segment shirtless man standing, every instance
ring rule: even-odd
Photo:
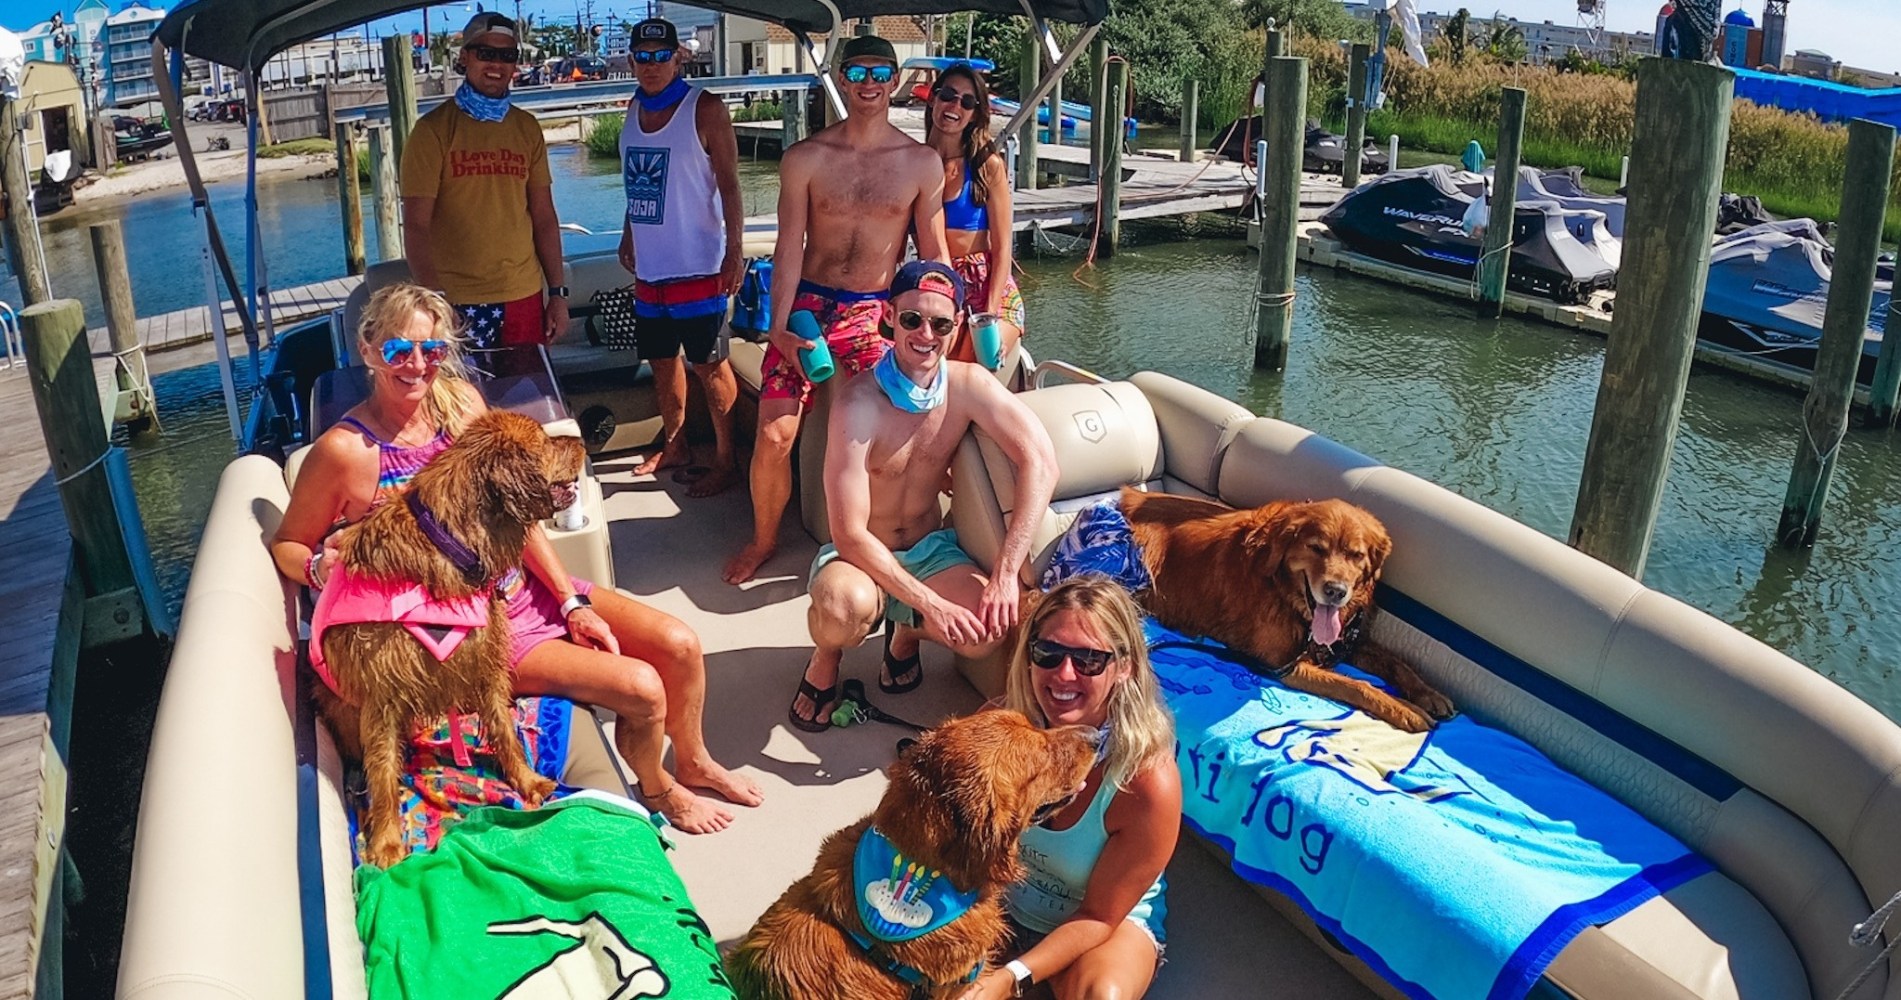
[[[794,310],[808,310],[817,317],[841,382],[874,365],[886,347],[878,331],[887,291],[914,228],[921,257],[947,261],[942,212],[943,169],[937,154],[888,123],[889,100],[896,87],[897,58],[891,43],[877,36],[859,36],[844,44],[839,75],[848,117],[787,150],[781,161],[777,240],[773,257],[771,343],[765,355],[750,483],[755,522],[753,539],[728,562],[722,577],[730,584],[746,583],[776,551],[780,524],[792,490],[791,456],[803,413],[812,403],[814,385],[805,376],[796,352],[814,344],[787,331],[787,319]]]
[[[1047,508],[1058,476],[1054,448],[1041,422],[992,375],[975,364],[946,360],[963,318],[963,281],[946,263],[915,260],[900,269],[890,289],[894,341],[867,378],[854,379],[838,390],[829,421],[824,481],[833,543],[822,548],[813,563],[807,624],[816,647],[787,714],[790,724],[807,731],[823,731],[837,702],[837,675],[843,651],[862,643],[881,619],[889,619],[879,688],[891,694],[913,690],[922,680],[918,643],[924,637],[966,656],[981,657],[998,647],[1018,620],[1019,578],[1041,512]],[[991,575],[986,576],[943,525],[938,493],[955,450],[972,425],[991,437],[1015,467],[1015,495],[1006,531]]]

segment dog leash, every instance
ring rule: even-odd
[[[833,726],[846,727],[867,722],[877,722],[899,726],[923,733],[925,727],[890,714],[880,709],[869,700],[863,682],[857,679],[848,679],[841,683],[841,700],[830,716]]]

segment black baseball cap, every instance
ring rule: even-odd
[[[676,48],[680,45],[676,27],[669,21],[662,18],[650,18],[639,22],[632,27],[629,38],[630,48],[646,43],[658,42],[670,48]]]
[[[965,289],[962,277],[948,265],[938,261],[921,259],[907,262],[897,272],[890,287],[889,293],[892,298],[909,291],[918,290],[937,292],[951,298],[956,309],[961,311],[965,305]]]
[[[896,66],[899,61],[892,43],[876,35],[866,35],[851,38],[842,49],[839,64],[842,65],[856,59],[864,59],[873,58],[885,60]]]

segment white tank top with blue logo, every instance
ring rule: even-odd
[[[641,281],[658,282],[717,274],[726,249],[722,202],[709,157],[698,135],[695,114],[702,90],[693,86],[674,108],[671,119],[655,132],[642,130],[637,100],[630,103],[619,144],[628,220],[633,237],[636,275]]]

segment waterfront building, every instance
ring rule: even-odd
[[[1836,80],[1842,65],[1826,53],[1815,49],[1798,49],[1789,60],[1788,72],[1793,75],[1804,76],[1822,80]]]
[[[165,9],[148,7],[134,1],[104,19],[104,56],[100,61],[104,76],[105,92],[104,105],[116,107],[126,107],[156,99],[158,92],[152,74],[151,35],[165,15]]]
[[[1504,18],[1505,22],[1518,29],[1525,39],[1528,60],[1536,65],[1563,59],[1568,52],[1576,51],[1587,57],[1604,62],[1620,62],[1636,54],[1654,52],[1656,45],[1653,33],[1601,30],[1586,24],[1562,24],[1551,21],[1533,22]],[[1419,17],[1423,41],[1428,44],[1443,35],[1445,25],[1452,15],[1434,12],[1420,12]],[[1377,10],[1369,4],[1349,4],[1346,9],[1357,18],[1371,22]],[[1488,20],[1473,14],[1468,25],[1475,30]]]

